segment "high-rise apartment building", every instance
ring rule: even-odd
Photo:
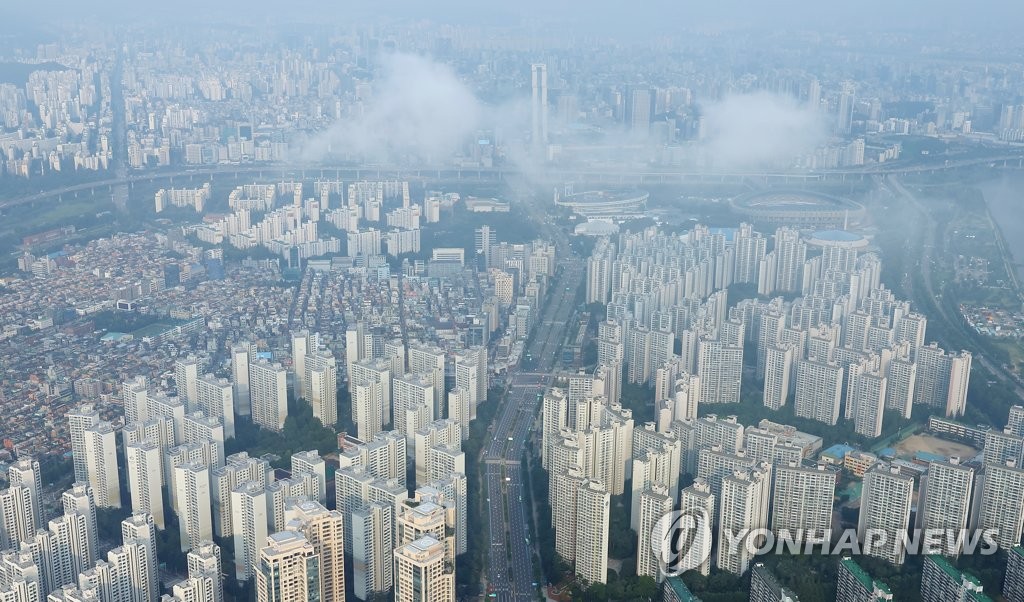
[[[352,580],[356,597],[366,600],[375,593],[388,591],[393,585],[393,548],[394,536],[392,532],[394,507],[389,504],[381,502],[369,502],[350,513],[351,547],[353,570]]]
[[[126,445],[124,449],[126,458],[128,489],[131,501],[131,506],[134,513],[147,513],[152,516],[156,528],[162,530],[165,526],[165,520],[162,489],[163,485],[163,465],[162,450],[158,443],[152,440],[146,440]]]
[[[344,541],[344,518],[341,512],[328,510],[319,503],[314,501],[291,502],[286,508],[287,522],[286,529],[302,534],[313,547],[320,560],[319,577],[321,584],[321,601],[326,602],[345,602]]]
[[[119,477],[119,470],[117,462],[116,441],[116,433],[112,425],[105,421],[101,421],[85,429],[83,433],[85,448],[88,481],[94,492],[97,507],[110,508],[121,508]]]
[[[424,537],[394,549],[394,602],[454,602],[454,570],[446,560],[444,544],[429,536]]]
[[[838,422],[842,393],[844,369],[834,362],[826,362],[814,360],[802,360],[797,363],[797,378],[794,408],[796,416],[815,420],[834,426]]]
[[[962,551],[963,540],[959,536],[966,528],[974,493],[975,472],[973,468],[960,463],[958,458],[953,457],[946,461],[934,461],[929,464],[927,474],[920,479],[918,508],[916,516],[917,527],[927,532],[931,530],[941,534],[938,549],[942,555],[957,557]]]
[[[807,466],[795,463],[776,465],[772,501],[771,528],[776,537],[785,536],[792,541],[805,542],[803,541],[821,542],[828,541],[831,535],[833,503],[837,478],[836,473],[825,465]]]
[[[986,466],[984,472],[979,479],[981,497],[977,512],[976,527],[981,530],[996,529],[994,539],[1000,548],[1008,550],[1020,543],[1024,513],[1024,469],[1020,468],[1014,460],[1007,460],[1005,464],[991,464]]]
[[[895,565],[903,564],[906,552],[906,542],[904,536],[909,525],[910,512],[914,486],[914,477],[901,474],[898,468],[879,464],[870,469],[864,474],[857,532],[859,540],[862,544],[862,553],[881,558]]]
[[[321,570],[321,560],[314,547],[302,534],[292,531],[283,531],[264,538],[265,546],[259,550],[259,559],[254,571],[256,586],[256,602],[303,602],[323,599],[320,576]]]
[[[287,371],[279,364],[272,364],[263,359],[254,363],[250,363],[249,381],[252,417],[254,423],[269,430],[278,432],[282,430],[288,413],[287,408]]]
[[[749,568],[759,543],[746,541],[751,535],[740,537],[745,529],[753,531],[768,528],[768,514],[771,478],[771,465],[762,463],[749,470],[738,470],[722,478],[718,517],[718,537],[719,547],[716,559],[718,568],[740,575],[744,574]],[[730,549],[728,542],[738,542],[735,549]]]
[[[652,545],[651,538],[656,524],[660,519],[671,511],[673,507],[673,498],[668,496],[668,487],[655,485],[640,492],[638,529],[637,558],[636,568],[637,575],[649,576],[660,582],[664,577],[661,567],[661,561]]]
[[[249,481],[240,484],[231,493],[232,521],[234,542],[235,576],[238,581],[245,581],[253,577],[258,566],[260,549],[267,538],[269,529],[267,492],[265,487],[255,482]]]
[[[213,540],[212,499],[210,489],[210,471],[209,466],[200,462],[188,462],[175,468],[175,487],[177,491],[179,529],[181,550],[184,552],[190,550],[201,542]]]

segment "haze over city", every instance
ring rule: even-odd
[[[1007,2],[749,2],[543,3],[250,1],[86,4],[57,0],[44,5],[5,3],[0,14],[0,602],[459,601],[1024,602],[1024,225],[1020,192],[1024,187],[1024,5]]]

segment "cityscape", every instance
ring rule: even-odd
[[[50,7],[0,6],[0,602],[452,602],[461,601],[870,602],[1024,602],[1024,45],[1019,36],[1024,10],[1006,3],[997,13],[940,2],[829,8],[801,0],[771,9],[743,0],[708,6],[582,4],[487,7],[458,2],[319,3],[140,6],[115,0],[88,8],[60,0]]]

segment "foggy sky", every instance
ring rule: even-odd
[[[514,3],[481,2],[477,0],[352,0],[293,0],[285,3],[278,0],[180,0],[173,2],[114,0],[86,3],[75,0],[51,0],[42,11],[39,4],[0,1],[0,31],[28,23],[39,23],[63,17],[73,19],[91,17],[123,23],[144,20],[167,20],[205,22],[216,19],[248,22],[271,19],[275,22],[349,23],[367,20],[399,21],[427,19],[438,22],[487,24],[564,23],[578,33],[597,33],[632,38],[649,34],[661,35],[694,28],[732,27],[841,30],[869,29],[998,30],[1016,30],[1024,20],[1024,2],[1009,0],[984,0],[968,4],[946,0],[865,0],[850,3],[815,0],[723,0],[705,1],[683,0],[652,0],[630,3],[608,2],[519,0]]]

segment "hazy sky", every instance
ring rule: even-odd
[[[149,18],[174,18],[203,20],[233,18],[247,21],[267,19],[324,22],[335,20],[343,23],[379,17],[395,20],[426,18],[441,22],[486,23],[561,22],[579,31],[633,37],[646,33],[662,34],[693,28],[718,27],[759,27],[837,30],[850,29],[919,29],[957,30],[991,28],[1018,29],[1024,21],[1024,2],[1017,0],[982,0],[970,3],[951,0],[860,0],[854,3],[823,0],[643,0],[635,2],[568,0],[518,0],[514,2],[490,2],[478,0],[288,0],[177,0],[169,3],[150,0],[104,0],[88,3],[72,0],[50,0],[41,12],[39,4],[6,1],[0,2],[0,29],[63,15],[78,19],[89,15],[129,22]]]

